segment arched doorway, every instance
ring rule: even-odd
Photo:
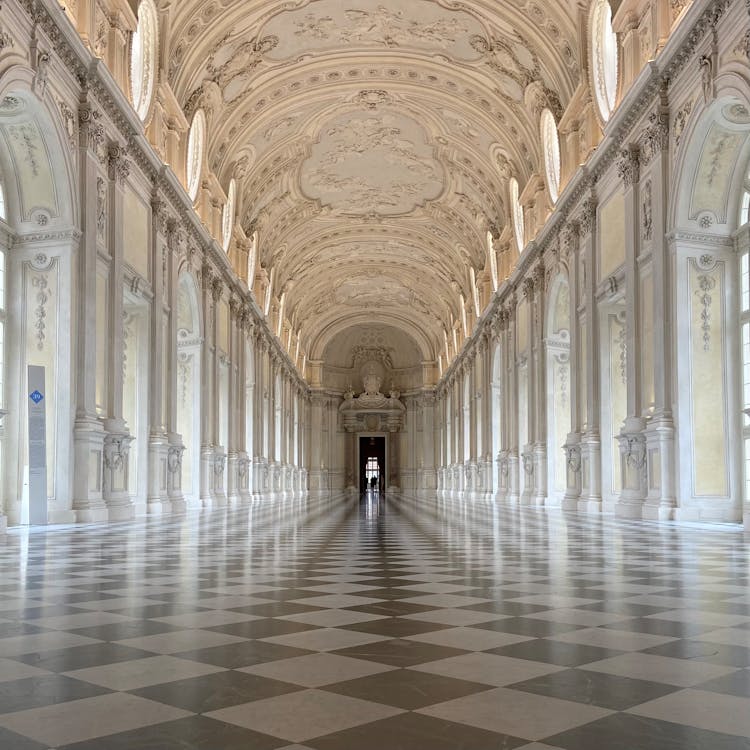
[[[549,291],[545,337],[546,356],[547,452],[548,489],[547,504],[558,505],[562,502],[566,488],[566,465],[564,446],[571,428],[570,315],[570,301],[569,284],[566,272],[562,269],[552,280]]]
[[[749,518],[750,501],[750,260],[750,232],[747,209],[750,204],[750,91],[744,79],[727,73],[716,80],[716,100],[698,107],[682,132],[677,163],[677,186],[670,209],[674,230],[669,234],[673,273],[670,291],[676,311],[674,380],[677,431],[675,448],[676,480],[673,494],[677,499],[674,514],[677,519],[735,521]],[[646,379],[644,391],[656,416],[661,412],[664,388],[656,370],[656,379]],[[649,448],[649,488],[662,468]]]
[[[73,477],[74,473],[73,418],[79,374],[73,364],[73,331],[77,331],[73,304],[77,270],[75,258],[80,235],[75,228],[78,214],[69,155],[72,150],[59,119],[59,109],[48,93],[40,98],[32,92],[33,71],[14,67],[0,71],[0,187],[3,193],[0,219],[0,526],[4,525],[3,509],[11,524],[75,522]],[[30,394],[38,390],[46,423],[31,437],[37,448],[30,457],[29,410]],[[30,387],[30,367],[36,368],[39,386]],[[103,505],[100,489],[96,500]],[[92,467],[79,467],[81,473]]]
[[[200,490],[201,415],[200,386],[201,347],[202,343],[198,289],[196,282],[191,273],[184,271],[179,278],[177,296],[177,431],[181,435],[185,449],[182,462],[182,486],[185,499],[189,507],[201,507]]]

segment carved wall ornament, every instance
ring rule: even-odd
[[[577,475],[581,469],[581,450],[579,445],[570,445],[565,446],[566,462],[569,471]]]
[[[105,181],[101,177],[97,177],[97,237],[101,243],[105,241],[106,234],[107,212],[107,189]]]
[[[181,471],[183,455],[186,446],[180,445],[170,445],[168,450],[167,461],[167,469],[171,475],[175,475]]]
[[[392,103],[392,98],[387,91],[376,89],[367,89],[361,91],[355,96],[354,101],[358,104],[372,110],[376,109],[378,106]]]
[[[14,43],[11,35],[0,25],[0,53],[5,49],[9,49],[13,47]]]
[[[623,437],[626,442],[626,447],[624,452],[626,465],[631,469],[640,470],[645,469],[647,456],[645,437],[641,434],[624,434]]]
[[[750,60],[750,29],[741,38],[732,51],[734,55]]]
[[[701,55],[698,60],[701,78],[701,83],[704,102],[707,106],[714,100],[714,63],[712,55]]]
[[[716,279],[712,275],[706,274],[702,274],[698,276],[698,289],[695,293],[699,298],[702,307],[701,316],[701,325],[704,351],[710,351],[711,335],[711,326],[712,298],[711,293],[716,286]]]
[[[220,453],[214,454],[213,461],[213,468],[214,472],[217,477],[221,477],[224,472],[226,461],[226,454]]]
[[[668,148],[669,142],[669,125],[668,114],[664,111],[660,111],[651,114],[648,119],[648,123],[644,129],[640,141],[640,162],[642,166],[647,166],[653,159],[653,158]]]
[[[12,95],[5,95],[0,102],[0,114],[17,114],[25,108],[25,102],[19,97]]]
[[[32,83],[32,90],[40,99],[44,97],[48,81],[50,64],[51,64],[51,56],[49,52],[45,51],[37,51],[35,66],[35,74]]]
[[[41,164],[39,159],[44,157],[43,144],[41,142],[37,128],[31,122],[8,126],[8,133],[12,139],[24,150],[24,160],[28,165],[34,177],[38,177]]]
[[[123,469],[129,454],[130,446],[133,441],[131,436],[123,434],[108,434],[104,436],[103,455],[103,460],[104,468],[111,473],[118,472]],[[105,487],[112,487],[109,478],[105,475]]]
[[[35,274],[31,279],[32,286],[36,291],[36,306],[34,310],[34,327],[36,331],[35,337],[37,341],[37,348],[39,351],[43,350],[46,337],[46,316],[47,318],[46,306],[49,301],[49,286],[47,278],[44,274]]]
[[[620,157],[617,163],[617,169],[618,175],[623,182],[625,187],[631,187],[639,181],[640,168],[639,152],[637,147],[630,145],[620,151]]]
[[[72,109],[64,102],[60,100],[59,106],[64,127],[71,149],[77,147],[77,130],[76,117]]]
[[[649,180],[644,185],[642,193],[642,239],[645,241],[651,241],[653,229],[652,222],[652,190],[651,181]]]
[[[692,110],[694,100],[690,99],[679,109],[675,116],[673,124],[673,128],[675,148],[679,147],[682,135]]]
[[[528,277],[523,280],[522,284],[522,288],[524,297],[530,301],[533,300],[535,283],[533,278]]]
[[[115,179],[122,184],[126,180],[130,173],[130,164],[126,157],[126,150],[120,145],[115,143],[111,143],[108,148],[107,153],[107,159],[109,167],[110,179]]]
[[[593,198],[587,198],[582,204],[576,219],[579,229],[579,233],[581,237],[585,237],[591,233],[593,229],[596,217],[596,204]]]
[[[78,112],[78,117],[79,131],[85,139],[85,146],[96,153],[104,143],[105,139],[105,130],[103,125],[100,121],[102,115],[87,102],[80,104]]]

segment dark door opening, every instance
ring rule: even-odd
[[[385,491],[385,437],[369,436],[371,437],[360,437],[359,450],[359,476],[360,492],[364,493],[368,490]]]

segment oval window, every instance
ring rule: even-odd
[[[141,120],[145,121],[149,113],[155,85],[155,74],[157,62],[157,46],[158,18],[156,9],[152,0],[141,0],[138,10],[138,16],[137,27],[132,36],[131,45],[131,95],[134,108]]]
[[[551,202],[555,203],[559,197],[560,175],[560,148],[558,131],[554,117],[549,109],[544,109],[541,115],[541,134],[544,159],[546,180]]]
[[[519,254],[523,251],[525,245],[524,230],[524,212],[519,197],[519,186],[516,178],[511,178],[509,184],[510,201],[511,207],[513,226]]]
[[[618,51],[617,38],[612,26],[612,14],[610,5],[607,0],[596,0],[592,8],[591,25],[591,46],[592,54],[591,67],[595,97],[599,114],[604,122],[608,121],[615,107],[616,103],[618,72]]]
[[[187,188],[188,194],[191,200],[195,201],[200,186],[201,172],[205,140],[206,126],[205,112],[201,109],[195,113],[189,132],[187,155]]]
[[[232,236],[232,232],[235,216],[236,186],[236,180],[232,179],[229,186],[227,201],[223,209],[222,224],[222,240],[224,252],[228,251]]]

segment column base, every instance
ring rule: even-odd
[[[75,521],[81,523],[98,523],[107,521],[108,514],[103,494],[103,450],[105,434],[101,421],[94,415],[84,415],[77,418],[74,425],[73,436],[74,469],[72,510],[75,516]]]
[[[601,499],[594,498],[582,499],[584,498],[578,500],[576,509],[580,512],[590,514],[600,514],[602,509],[602,504]]]
[[[660,521],[675,520],[676,510],[674,506],[645,504],[642,508],[642,518],[645,520],[653,520]]]

